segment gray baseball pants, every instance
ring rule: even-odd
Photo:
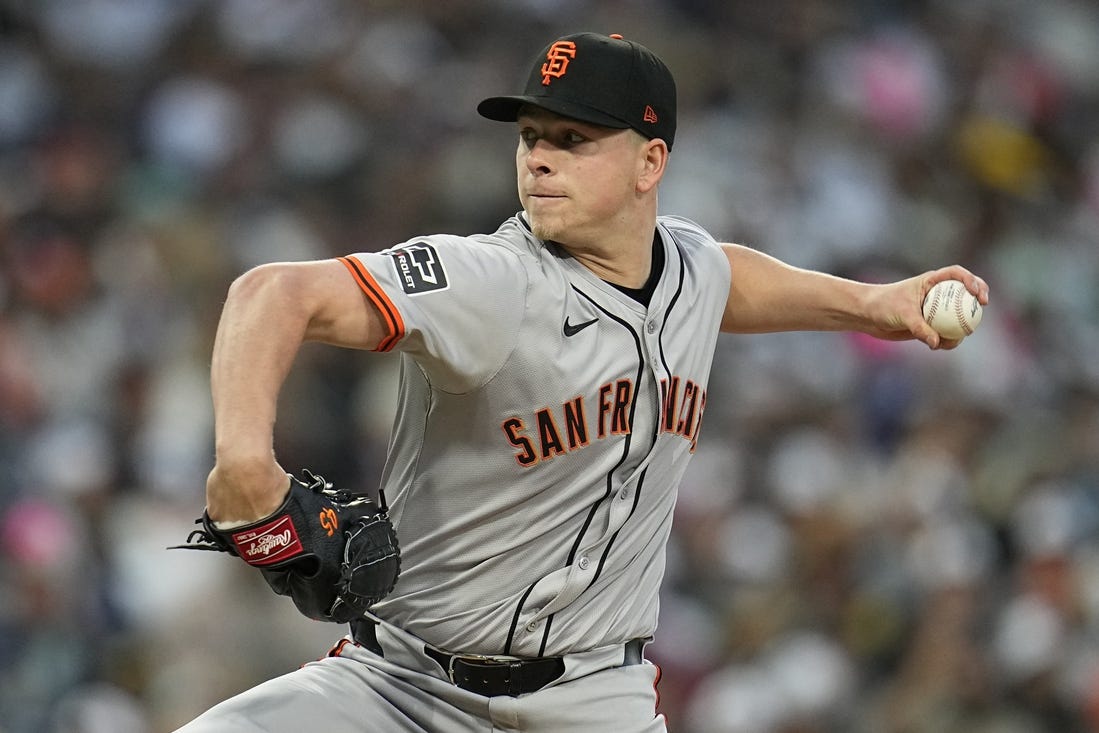
[[[463,690],[450,682],[437,662],[423,653],[423,642],[386,624],[377,633],[384,657],[345,639],[327,657],[275,678],[222,702],[176,732],[183,733],[454,733],[502,731],[529,733],[666,733],[664,717],[656,714],[658,667],[648,662],[623,666],[622,646],[566,657],[563,677],[539,691],[515,697],[504,695],[487,697]]]

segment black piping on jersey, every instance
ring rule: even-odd
[[[658,340],[661,361],[666,371],[670,374],[663,347],[663,333],[670,319],[670,315],[682,292],[685,277],[684,272],[682,252],[679,252],[681,265],[679,269],[677,288],[671,299],[665,311]],[[622,528],[620,528],[612,537],[603,553],[597,570],[588,588],[592,587],[598,578],[608,558],[615,541]],[[628,519],[633,516],[639,504],[643,484],[648,470],[644,469],[638,479],[633,504]],[[658,417],[657,423],[654,427],[653,442],[654,446],[660,431],[659,408],[657,412]],[[680,246],[672,237],[671,239],[678,251]],[[631,426],[633,417],[631,408]],[[543,653],[545,644],[543,642]]]
[[[622,528],[619,528],[610,539],[601,557],[595,573],[587,588],[590,589],[599,577],[604,566],[609,556],[611,550]],[[643,484],[647,473],[647,468],[642,471],[638,478],[634,494],[634,501],[626,521],[632,517],[638,506]],[[658,434],[659,422],[657,427],[654,431],[654,445]]]
[[[678,301],[682,293],[685,279],[685,258],[681,250],[680,244],[675,240],[674,236],[669,234],[669,240],[674,245],[679,256],[680,261],[679,274],[677,288],[669,302],[664,314],[658,341],[661,361],[666,373],[670,375],[673,373],[668,363],[665,355],[663,346],[664,342],[663,336],[664,330],[669,322],[671,313]]]
[[[511,654],[511,650],[520,615],[527,599],[537,584],[537,580],[530,585],[522,596],[514,612],[512,622],[509,628],[507,639],[503,654],[507,655]]]
[[[658,345],[661,361],[667,373],[671,374],[663,348],[663,335],[673,309],[682,293],[685,276],[684,258],[678,244],[669,233],[669,239],[674,245],[680,256],[680,263],[677,287],[666,309],[662,320]],[[656,251],[663,238],[658,227],[654,237],[654,269],[658,261],[661,273],[666,269],[665,259],[662,246]],[[598,578],[621,528],[612,537],[602,556],[596,573],[588,587],[592,586]],[[629,516],[632,517],[639,503],[642,488],[647,472],[646,468],[638,478],[633,505]],[[657,422],[654,427],[653,442],[654,447],[660,432],[660,408],[656,410]],[[645,286],[649,291],[650,299],[655,290],[656,282],[654,281]],[[631,427],[633,418],[633,407],[631,407]],[[659,390],[656,397],[660,399]]]
[[[590,589],[599,578],[617,538],[625,525],[634,514],[638,506],[647,471],[646,467],[638,477],[634,493],[634,499],[629,514],[621,527],[609,539],[602,554],[592,579],[584,590]],[[538,656],[544,656],[554,616],[550,615],[546,620],[546,625]],[[607,498],[605,495],[593,505],[592,513]],[[581,534],[581,538],[590,524],[592,516],[590,515]],[[654,444],[658,433],[659,423],[654,430],[653,440]],[[574,557],[576,548],[574,548],[569,561]],[[610,487],[610,477],[608,477],[608,492]]]
[[[629,456],[633,435],[632,428],[635,417],[638,391],[635,390],[629,410],[629,423],[632,429],[626,436],[623,443],[623,453],[620,459],[608,473],[606,479],[606,489],[604,495],[593,503],[569,552],[565,567],[570,567],[573,563],[582,541],[593,521],[599,507],[609,499],[614,493],[612,485],[614,474],[625,462]],[[644,375],[645,363],[640,336],[637,331],[621,318],[606,310],[573,284],[573,290],[610,319],[618,323],[632,335],[637,352],[638,365],[635,383],[639,385]],[[508,634],[504,654],[512,654],[511,649],[521,613],[527,599],[539,581],[535,581],[528,588],[517,605]],[[542,657],[546,648],[554,616],[552,613],[546,620],[545,628],[538,655]],[[591,582],[594,583],[598,578],[610,549],[618,535],[617,531],[609,541]],[[643,471],[639,479],[630,517],[636,508],[641,485],[646,471]],[[654,443],[659,429],[659,420],[654,429],[653,439]]]

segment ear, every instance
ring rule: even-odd
[[[659,139],[646,140],[639,150],[639,173],[637,187],[638,193],[647,193],[656,188],[663,176],[669,156],[668,146],[663,140]]]

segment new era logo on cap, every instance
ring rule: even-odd
[[[578,33],[558,39],[548,45],[535,59],[522,95],[494,97],[483,100],[478,106],[478,112],[487,118],[500,121],[516,121],[520,107],[527,103],[565,116],[606,127],[634,129],[649,139],[661,138],[671,147],[674,140],[676,124],[676,90],[673,77],[663,62],[644,46],[615,35],[607,36],[591,33]]]

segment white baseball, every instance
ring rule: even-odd
[[[928,292],[923,303],[923,315],[928,324],[938,333],[945,338],[957,340],[973,333],[983,318],[983,308],[974,295],[969,292],[960,280],[947,280],[935,284]]]

